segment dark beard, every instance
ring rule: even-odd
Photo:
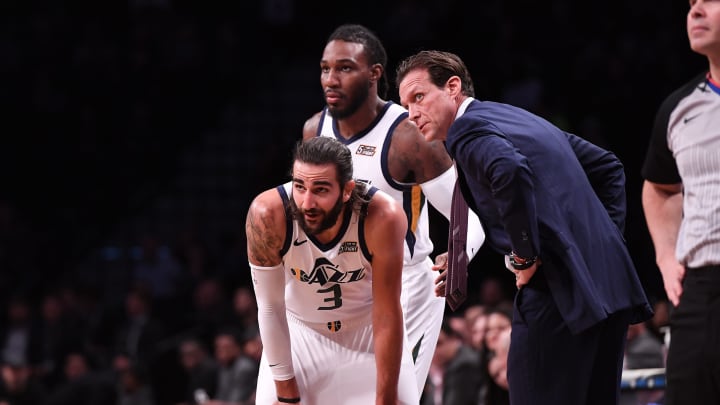
[[[314,229],[309,227],[306,222],[302,212],[295,203],[294,199],[290,198],[290,209],[293,219],[297,221],[305,233],[309,235],[316,235],[330,228],[335,225],[342,211],[344,204],[342,200],[342,192],[332,209],[326,213],[318,226]]]
[[[360,107],[367,99],[369,95],[369,84],[366,86],[362,86],[358,88],[359,94],[355,97],[350,100],[350,104],[344,109],[339,109],[332,107],[328,106],[328,110],[334,119],[339,120],[352,116]]]

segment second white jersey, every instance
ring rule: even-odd
[[[364,221],[355,210],[346,210],[338,236],[332,241],[326,244],[321,243],[311,235],[307,235],[293,218],[288,218],[288,231],[285,246],[281,252],[286,273],[286,309],[298,319],[310,323],[326,325],[329,332],[333,332],[343,326],[343,322],[349,322],[371,312],[372,304],[372,271],[369,253],[363,237],[363,227]],[[277,188],[287,208],[291,191],[291,182]],[[375,192],[371,188],[369,196]]]
[[[366,130],[347,139],[342,136],[337,128],[337,124],[326,108],[322,112],[318,129],[318,136],[333,137],[345,144],[352,151],[353,169],[356,179],[364,181],[385,192],[401,203],[408,219],[408,232],[405,239],[404,266],[422,263],[433,252],[433,245],[429,235],[429,224],[427,200],[420,187],[416,185],[402,184],[391,178],[388,169],[388,152],[395,128],[408,114],[404,108],[392,102],[387,102],[383,110],[372,124]]]

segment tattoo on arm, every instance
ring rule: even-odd
[[[282,242],[277,234],[272,231],[275,229],[273,218],[255,215],[251,212],[246,223],[246,228],[248,251],[249,258],[256,264],[262,266],[272,266],[278,264],[279,258],[279,253]]]
[[[408,183],[416,182],[420,183],[431,179],[445,172],[452,164],[452,160],[448,154],[442,141],[427,142],[412,124],[407,123],[397,129],[392,144],[398,143],[393,149],[394,155],[390,161],[396,161],[393,169],[391,169],[391,174],[396,174],[399,180]]]

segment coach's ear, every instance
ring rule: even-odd
[[[445,85],[444,89],[450,97],[454,99],[460,95],[462,91],[462,84],[461,79],[457,76],[451,76],[447,81]]]
[[[350,180],[345,183],[345,185],[343,189],[343,202],[347,202],[349,200],[356,185],[354,180]]]

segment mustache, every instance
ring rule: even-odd
[[[299,207],[295,204],[295,202],[291,197],[289,205],[288,210],[292,218],[296,220],[303,221],[303,216],[307,214],[310,215],[318,215],[323,213],[323,211],[315,206],[315,208],[303,209]]]

